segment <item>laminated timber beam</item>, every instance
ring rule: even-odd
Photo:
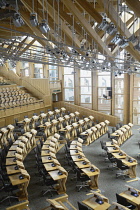
[[[102,21],[102,17],[96,10],[92,4],[86,1],[80,0],[76,0],[77,3],[91,16],[96,22],[101,23]]]
[[[36,40],[37,39],[34,39],[29,43],[28,44],[21,52],[20,49],[17,53],[18,56],[21,56],[25,51],[29,49]]]
[[[62,0],[64,4],[80,23],[84,28],[85,30],[98,45],[98,48],[101,53],[103,53],[103,52],[107,55],[111,57],[113,57],[111,52],[110,51],[106,46],[104,42],[103,42],[99,36],[91,26],[86,19],[82,16],[80,12],[72,1],[70,0],[64,1],[66,0]]]
[[[138,0],[133,1],[135,0],[126,0],[126,3],[129,8],[133,11],[134,11],[135,15],[138,17],[140,17],[140,1]]]
[[[115,25],[117,25],[118,31],[119,29],[120,34],[126,36],[126,38],[128,38],[132,35],[131,34],[125,25],[126,24],[122,21],[114,7],[110,2],[109,0],[101,0],[104,5],[105,12],[109,15],[108,16]],[[135,50],[131,42],[130,44],[129,42],[129,46],[125,48],[136,60],[140,62],[140,56],[139,52]]]

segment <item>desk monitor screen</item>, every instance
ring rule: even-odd
[[[58,171],[58,175],[62,175],[64,174],[60,171]]]
[[[129,157],[128,162],[132,163],[134,161],[130,158]]]
[[[90,170],[91,172],[95,172],[95,171],[94,167],[91,167]]]
[[[19,168],[17,164],[15,167],[15,170],[18,170]]]
[[[54,167],[56,166],[55,163],[52,163],[51,166]]]
[[[80,155],[78,155],[78,159],[81,159],[83,157]]]
[[[24,179],[23,175],[19,175],[19,179],[21,180]]]
[[[96,197],[98,198],[94,201],[101,205],[104,203],[102,199],[103,198],[100,198]]]
[[[138,197],[139,195],[137,191],[137,190],[131,188],[130,191],[131,191],[131,195],[135,197]]]
[[[118,148],[114,147],[113,146],[113,150],[116,150]]]
[[[119,155],[122,156],[123,156],[123,153],[120,152]]]
[[[88,164],[84,161],[82,162],[84,166],[85,165]]]

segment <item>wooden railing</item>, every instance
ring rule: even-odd
[[[53,80],[55,81],[50,81],[50,87],[51,93],[54,93],[61,92],[61,81],[59,80]]]
[[[83,106],[73,105],[73,104],[62,101],[58,102],[54,102],[53,104],[53,107],[59,107],[57,108],[65,107],[67,111],[73,112],[78,111],[80,113],[80,117],[84,116],[83,115],[87,116],[91,115],[94,116],[95,120],[99,120],[99,122],[103,121],[108,120],[110,121],[110,125],[113,126],[115,126],[118,122],[118,117],[110,115],[105,114],[98,111],[91,110],[87,108],[81,107]]]

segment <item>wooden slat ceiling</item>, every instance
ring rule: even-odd
[[[114,36],[108,34],[104,31],[98,29],[98,25],[102,22],[102,17],[105,12],[107,16],[115,25],[119,33],[127,38],[131,36],[128,26],[133,24],[134,19],[133,12],[134,12],[136,17],[140,17],[140,11],[139,13],[140,4],[140,0],[135,0],[135,5],[133,0],[126,0],[125,2],[128,7],[132,13],[125,23],[121,17],[118,10],[118,0],[60,0],[34,0],[34,10],[38,15],[38,19],[40,23],[43,18],[43,10],[45,16],[48,20],[50,31],[46,34],[42,35],[42,34],[38,26],[34,28],[30,23],[30,15],[33,11],[32,5],[32,1],[26,0],[18,0],[18,5],[19,11],[25,23],[25,25],[21,27],[15,27],[12,22],[12,18],[14,13],[16,9],[15,1],[8,1],[11,3],[7,3],[6,7],[0,9],[0,26],[5,27],[4,29],[0,28],[0,38],[11,39],[21,36],[20,32],[26,32],[33,35],[43,38],[45,37],[50,40],[65,43],[65,44],[74,46],[79,48],[78,52],[83,55],[86,53],[80,50],[81,44],[84,40],[84,50],[88,49],[92,50],[96,46],[99,52],[104,53],[104,54],[113,58],[119,47],[111,43],[111,41]],[[130,42],[126,50],[135,60],[140,61],[140,55],[138,51],[134,49],[134,45]],[[30,43],[32,44],[36,39],[42,46],[46,46],[46,42],[42,39],[36,38]],[[24,46],[23,44],[26,39],[22,40],[22,44],[18,46],[19,49]],[[17,32],[11,32],[8,30],[5,28],[12,29],[19,31]],[[26,46],[22,51],[23,53],[29,48]],[[123,4],[124,0],[120,1]],[[68,47],[66,51],[69,51]]]

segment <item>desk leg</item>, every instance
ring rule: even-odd
[[[96,175],[89,178],[92,180],[88,182],[89,185],[91,189],[98,189],[98,175]]]
[[[129,177],[132,178],[136,178],[136,165],[135,165],[133,166],[132,166],[128,169]]]
[[[65,182],[66,184],[66,178],[58,180],[58,182],[59,186],[57,192],[58,190],[58,194],[61,194],[66,193],[66,187]]]

